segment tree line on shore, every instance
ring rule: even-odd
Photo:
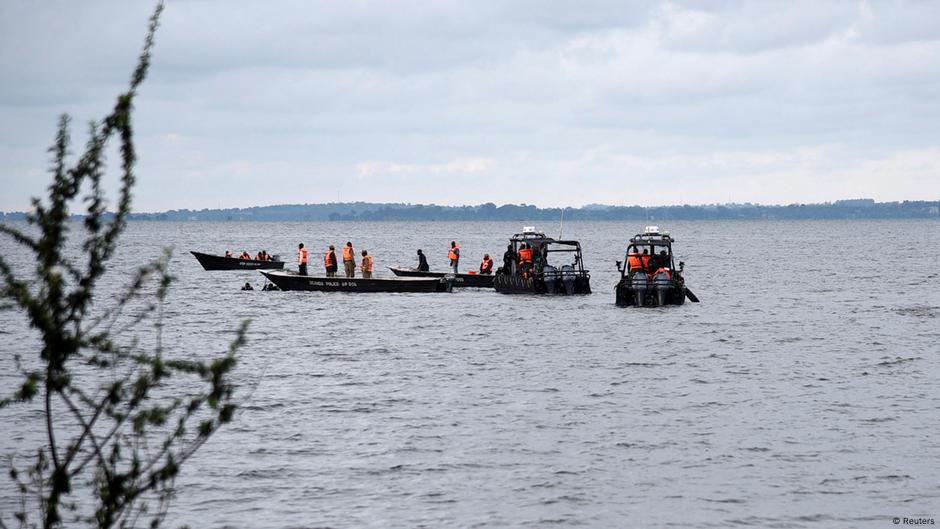
[[[681,205],[646,207],[642,206],[618,206],[593,204],[577,208],[545,208],[524,204],[447,206],[418,204],[357,202],[277,205],[241,208],[189,210],[182,209],[153,213],[132,212],[128,220],[155,221],[462,221],[484,221],[491,220],[516,221],[559,220],[564,209],[565,220],[694,220],[803,219],[867,219],[940,218],[940,201],[877,202],[871,199],[853,199],[811,204],[767,205],[746,203],[740,204]],[[23,220],[27,214],[20,212],[0,213],[0,221]]]

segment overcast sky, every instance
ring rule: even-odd
[[[360,2],[169,0],[162,19],[151,72],[140,93],[135,120],[139,153],[137,211],[357,200],[448,204],[521,203],[552,206],[594,203],[647,205],[728,202],[792,203],[866,197],[879,200],[940,199],[940,2],[751,2],[499,1]],[[48,183],[48,152],[60,112],[72,114],[78,151],[88,120],[102,116],[125,85],[139,53],[152,4],[144,1],[4,1],[0,12],[0,210],[22,210]]]

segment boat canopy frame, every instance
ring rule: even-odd
[[[557,240],[547,236],[541,232],[526,232],[515,234],[510,238],[510,242],[514,256],[510,272],[514,275],[519,274],[519,250],[523,242],[533,248],[533,272],[537,274],[542,273],[548,253],[575,253],[574,267],[578,275],[588,276],[589,271],[584,269],[582,248],[579,241],[573,240]],[[562,246],[561,248],[552,248],[553,245]]]
[[[626,251],[621,270],[621,277],[626,277],[629,273],[629,267],[626,265],[629,261],[629,256],[634,249],[641,254],[643,249],[648,249],[651,257],[659,258],[660,254],[656,252],[655,248],[665,248],[667,252],[668,268],[673,271],[679,271],[676,267],[672,244],[676,240],[666,233],[661,234],[657,233],[642,233],[632,237]],[[618,261],[618,268],[622,264]]]

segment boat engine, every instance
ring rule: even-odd
[[[630,285],[635,295],[635,306],[640,307],[644,306],[644,301],[648,287],[649,277],[644,271],[639,271],[634,273],[634,274],[630,280]]]
[[[556,293],[556,287],[560,274],[558,270],[554,267],[546,264],[543,268],[543,280],[545,284],[547,293],[552,294]]]
[[[574,293],[575,284],[577,273],[572,265],[564,265],[562,268],[561,277],[565,290],[568,295],[573,295]]]
[[[653,287],[656,292],[656,301],[658,306],[661,306],[665,304],[665,298],[667,293],[672,287],[672,283],[668,273],[664,271],[655,274],[652,281]]]

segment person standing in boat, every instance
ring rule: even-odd
[[[307,276],[308,250],[305,248],[303,243],[300,243],[298,247],[298,274],[303,276]]]
[[[520,273],[524,278],[528,278],[533,264],[533,250],[528,243],[523,243],[519,251],[519,263]]]
[[[366,250],[362,250],[361,254],[362,256],[361,265],[362,278],[368,279],[372,277],[372,272],[373,260]]]
[[[429,266],[426,257],[421,249],[417,249],[417,254],[419,261],[417,271],[429,271]]]
[[[459,246],[455,241],[451,241],[451,247],[448,253],[448,258],[450,261],[450,265],[453,269],[453,273],[458,273],[458,267],[460,255]]]
[[[493,272],[494,262],[489,254],[484,254],[484,256],[480,266],[479,273],[482,275],[491,275]]]
[[[325,255],[324,260],[325,269],[326,273],[326,277],[335,277],[338,269],[338,265],[334,246],[330,245],[328,250]]]
[[[633,251],[628,254],[628,272],[632,272],[639,271],[643,269],[643,264],[641,258],[641,254],[634,247]]]
[[[512,264],[515,262],[516,258],[515,252],[513,250],[512,244],[508,245],[503,257],[503,273],[508,275],[512,273]]]
[[[343,249],[343,259],[346,278],[354,278],[355,276],[356,262],[354,250],[351,242],[347,241],[346,245]]]

